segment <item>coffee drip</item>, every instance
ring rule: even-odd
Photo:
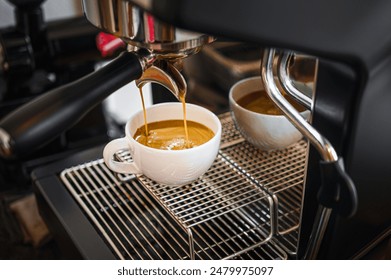
[[[149,133],[147,117],[144,99],[143,95],[142,88],[146,83],[156,83],[161,85],[168,89],[182,104],[183,110],[183,125],[185,133],[185,148],[191,148],[192,145],[190,144],[189,137],[186,112],[186,104],[185,100],[187,89],[187,85],[185,80],[182,75],[173,63],[165,60],[161,60],[154,65],[145,70],[142,76],[137,80],[136,79],[136,84],[139,89],[142,103],[144,118],[144,132],[146,137],[148,137]],[[176,63],[179,64],[178,60]]]

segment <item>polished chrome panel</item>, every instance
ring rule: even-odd
[[[83,8],[85,16],[92,24],[105,31],[120,37],[129,44],[141,48],[145,48],[160,53],[176,55],[182,54],[187,55],[191,53],[197,52],[202,45],[212,42],[214,38],[208,35],[192,32],[177,28],[169,24],[163,22],[133,3],[129,0],[83,0]]]

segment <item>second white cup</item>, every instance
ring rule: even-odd
[[[249,142],[260,149],[265,151],[282,149],[297,142],[302,138],[302,134],[298,131],[284,115],[275,115],[263,114],[251,111],[238,104],[238,100],[252,92],[256,91],[260,91],[264,89],[262,78],[259,76],[243,79],[232,86],[229,93],[229,99],[230,109],[236,126],[244,138]],[[310,115],[310,110],[306,110],[300,113],[303,118],[308,119]]]

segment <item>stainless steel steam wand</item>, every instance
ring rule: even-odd
[[[315,147],[322,157],[322,161],[320,163],[323,183],[319,190],[318,196],[319,202],[319,206],[305,256],[306,259],[314,259],[317,257],[332,211],[337,209],[337,213],[344,216],[353,216],[357,208],[357,193],[353,182],[345,172],[342,158],[338,156],[330,142],[305,120],[283,96],[276,84],[274,79],[273,62],[277,52],[273,49],[265,49],[262,63],[261,72],[266,91],[272,100],[282,111],[290,121],[310,142]],[[287,66],[287,62],[291,53],[287,53],[283,58],[280,67],[280,75],[280,80],[288,94],[297,97],[294,99],[303,99],[303,94],[293,87],[288,76],[285,71]],[[311,107],[311,103],[307,100],[303,105]]]

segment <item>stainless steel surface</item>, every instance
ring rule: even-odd
[[[131,52],[135,53],[138,57],[141,65],[144,73],[149,67],[151,67],[156,60],[157,58],[157,56],[149,51],[149,50],[144,49],[140,49],[129,47],[128,46],[128,51]]]
[[[306,156],[306,143],[302,141],[283,151],[264,153],[255,149],[243,140],[235,128],[229,113],[220,116],[223,127],[221,150],[215,162],[208,172],[198,180],[190,185],[179,187],[160,186],[144,176],[114,174],[106,167],[101,159],[64,170],[61,175],[61,179],[79,204],[84,210],[115,254],[122,259],[286,259],[288,256],[278,243],[288,252],[294,255],[297,244],[297,224],[299,216],[305,167],[302,163]],[[124,151],[117,154],[118,158],[124,161],[131,160],[129,153]],[[236,158],[231,155],[237,151]],[[294,165],[294,161],[300,162]]]
[[[317,256],[325,233],[327,228],[328,222],[330,218],[331,212],[332,214],[332,209],[324,207],[325,206],[319,206],[317,212],[317,217],[315,218],[316,224],[315,222],[314,227],[310,237],[310,239],[308,247],[306,250],[306,255],[303,257],[306,259],[315,260]]]
[[[245,142],[230,146],[222,150],[222,154],[231,162],[238,165],[243,173],[247,174],[272,196],[277,209],[275,225],[277,233],[282,235],[290,232],[298,228],[300,221],[299,217],[301,208],[301,200],[303,191],[304,179],[304,172],[306,165],[307,143],[303,140],[283,150],[268,152],[261,151],[249,143]]]
[[[278,243],[290,256],[294,257],[297,252],[298,231],[300,226],[300,217],[302,198],[305,181],[305,172],[307,164],[307,157],[308,153],[306,141],[302,140],[301,141],[283,150],[268,152],[261,151],[246,141],[238,142],[222,149],[222,152],[229,158],[231,162],[239,167],[241,171],[248,175],[270,194],[274,201],[275,211],[274,217],[276,218],[273,223]]]
[[[179,71],[175,66],[168,62],[167,62],[165,66],[165,71],[156,66],[152,66],[146,69],[143,73],[141,77],[135,81],[137,87],[142,87],[147,83],[156,83],[161,85],[168,89],[178,100],[185,97],[187,90],[187,85],[186,81],[182,75]]]
[[[215,162],[205,175],[195,182],[187,186],[173,187],[159,185],[144,176],[138,178],[144,186],[178,222],[179,226],[188,234],[190,249],[193,245],[197,255],[197,237],[200,230],[215,236],[212,243],[208,242],[211,249],[215,244],[223,244],[232,241],[236,244],[243,244],[234,250],[226,250],[219,254],[219,258],[229,259],[255,248],[271,239],[273,235],[272,226],[270,222],[273,208],[273,202],[269,196],[248,179],[245,175],[239,172],[219,154]],[[221,232],[215,229],[217,224],[221,226]],[[225,229],[226,225],[230,228]]]
[[[284,52],[281,58],[281,60],[279,68],[279,77],[280,81],[286,92],[288,94],[307,109],[312,111],[312,99],[308,96],[297,89],[288,73],[289,61],[291,59],[295,56],[292,52]]]
[[[335,150],[329,141],[324,137],[301,116],[287,100],[283,97],[274,80],[273,63],[275,56],[275,49],[265,49],[262,64],[261,72],[266,91],[275,104],[281,109],[286,116],[304,136],[306,138],[313,144],[320,154],[323,160],[327,162],[333,162],[338,160],[338,156]]]
[[[212,42],[214,38],[207,35],[183,30],[162,22],[129,0],[83,0],[83,8],[85,16],[92,24],[105,31],[120,37],[125,40],[128,44],[141,48],[149,49],[161,55],[172,57],[183,57],[198,51],[202,45]]]

